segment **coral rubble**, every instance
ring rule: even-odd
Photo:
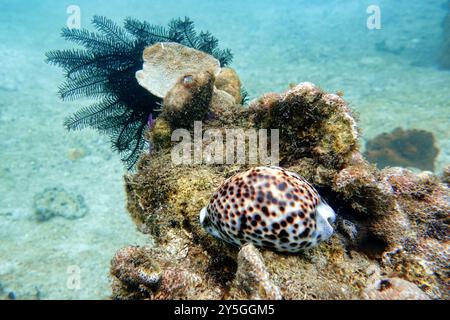
[[[434,171],[434,163],[439,151],[435,145],[435,139],[433,134],[424,130],[405,130],[401,128],[397,128],[390,133],[384,133],[367,142],[365,156],[370,162],[375,162],[380,169],[390,166],[414,167],[423,170]]]
[[[448,230],[449,200],[448,187],[431,173],[416,174],[406,169],[394,168],[378,169],[368,163],[360,152],[358,142],[359,133],[353,115],[346,102],[339,95],[327,94],[310,83],[302,83],[281,94],[270,93],[251,102],[248,109],[238,104],[237,81],[228,80],[229,86],[216,79],[216,89],[208,86],[184,86],[181,77],[172,90],[181,92],[172,97],[168,94],[163,101],[162,116],[146,135],[156,147],[152,153],[141,155],[136,173],[125,176],[128,210],[134,221],[155,239],[155,248],[128,247],[119,251],[112,261],[113,299],[335,299],[389,299],[419,298],[450,299],[448,287],[449,234]],[[247,245],[237,248],[211,236],[201,227],[198,214],[224,180],[250,168],[247,164],[209,165],[204,163],[176,165],[171,160],[172,142],[170,138],[174,124],[182,126],[193,132],[191,122],[203,119],[203,131],[212,128],[276,128],[280,130],[280,165],[304,177],[315,186],[337,213],[337,232],[327,241],[314,248],[295,254],[283,254]],[[205,92],[224,91],[235,98],[225,105],[214,103],[214,94],[198,94],[201,88],[209,88]],[[199,113],[189,113],[189,109],[200,105],[205,109]],[[207,107],[212,112],[206,118],[203,114]]]

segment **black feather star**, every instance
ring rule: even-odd
[[[147,128],[159,114],[162,100],[140,86],[135,77],[135,73],[142,68],[143,62],[142,56],[145,47],[158,42],[176,42],[205,52],[214,56],[225,66],[231,62],[232,56],[230,50],[219,50],[218,40],[208,32],[196,33],[193,22],[189,18],[172,20],[167,27],[156,26],[130,18],[125,19],[124,27],[119,26],[111,20],[100,16],[94,16],[92,23],[97,32],[93,33],[86,30],[64,28],[62,32],[62,37],[83,47],[83,49],[61,50],[51,51],[46,54],[48,63],[62,67],[65,72],[66,82],[58,89],[62,100],[73,100],[86,97],[97,100],[97,103],[83,108],[65,120],[65,127],[69,130],[76,130],[90,127],[109,135],[114,149],[120,153],[129,170],[133,168],[145,144],[144,133]]]

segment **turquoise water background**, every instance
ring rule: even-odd
[[[67,133],[62,126],[64,118],[78,109],[82,102],[60,102],[56,90],[63,79],[61,70],[44,63],[46,51],[72,47],[60,38],[60,31],[68,17],[66,10],[70,4],[81,8],[81,28],[91,28],[90,21],[93,15],[103,15],[119,22],[129,16],[165,26],[172,18],[188,16],[195,21],[197,30],[208,30],[219,39],[222,48],[230,48],[234,54],[233,64],[251,97],[255,98],[267,92],[280,92],[286,90],[290,83],[312,82],[329,92],[342,91],[351,108],[358,113],[364,141],[400,126],[406,129],[424,129],[434,133],[440,152],[436,163],[437,173],[450,161],[450,71],[438,68],[437,59],[442,41],[442,22],[446,13],[446,0],[420,1],[397,0],[373,1],[342,0],[338,1],[247,1],[229,0],[193,1],[147,0],[109,1],[1,0],[0,5],[0,285],[0,298],[49,299],[92,299],[107,298],[110,292],[108,275],[109,261],[120,247],[130,244],[151,245],[151,240],[138,232],[125,211],[125,194],[122,184],[123,167],[118,156],[110,150],[108,138],[89,130]],[[59,186],[84,197],[89,212],[83,219],[73,220],[57,218],[44,222],[37,222],[33,210],[33,196],[44,188]],[[366,25],[368,5],[379,5],[381,12],[381,30],[369,30]],[[73,289],[69,284],[72,266],[79,266],[81,283],[79,288]],[[84,155],[72,160],[74,150]]]

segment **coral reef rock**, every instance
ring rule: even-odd
[[[226,92],[231,95],[234,99],[235,103],[239,103],[242,101],[241,90],[242,85],[240,80],[235,70],[231,68],[222,68],[221,72],[217,75],[215,85],[217,89],[222,90]]]
[[[173,235],[172,239],[175,243],[159,248],[133,247],[124,248],[117,253],[112,262],[111,267],[111,273],[113,276],[113,298],[126,300],[137,299],[151,299],[156,300],[179,299],[191,299],[214,300],[220,299],[224,293],[220,288],[210,290],[213,286],[203,273],[193,271],[196,267],[197,262],[188,255],[187,247],[179,253],[179,245],[187,245]]]
[[[80,195],[75,195],[68,192],[64,189],[60,187],[56,187],[52,188],[48,188],[34,196],[34,211],[38,220],[41,221],[47,221],[54,217],[62,217],[70,220],[82,218],[88,213],[88,209],[85,203],[84,198]]]
[[[220,72],[220,62],[212,56],[198,50],[181,45],[181,44],[169,42],[161,42],[148,47],[144,50],[143,57],[144,61],[143,70],[137,71],[136,76],[139,84],[157,97],[164,98],[171,88],[178,82],[180,78],[190,74],[208,71],[216,77]]]
[[[447,186],[450,186],[450,165],[448,165],[444,168],[441,179]]]
[[[160,116],[165,119],[170,123],[172,128],[187,128],[193,125],[193,120],[204,120],[207,116],[210,109],[214,88],[214,76],[208,71],[190,74],[182,77],[179,80],[168,92],[164,99],[163,104],[162,112]]]
[[[432,299],[450,299],[448,286],[449,236],[449,191],[447,185],[430,172],[418,174],[404,168],[388,168],[380,170],[366,161],[360,152],[358,142],[359,134],[356,122],[346,102],[337,95],[326,93],[310,83],[302,83],[281,94],[271,93],[252,101],[247,109],[237,103],[222,106],[214,104],[214,92],[209,103],[209,95],[185,94],[171,113],[159,119],[146,135],[154,147],[153,152],[141,155],[136,172],[124,176],[128,210],[137,225],[154,239],[156,245],[151,248],[124,248],[112,260],[113,299],[126,299],[311,299],[424,298],[425,294]],[[256,165],[240,164],[177,164],[172,161],[171,125],[175,119],[182,120],[192,136],[195,130],[189,123],[197,120],[199,115],[185,112],[188,105],[194,107],[198,103],[209,106],[211,114],[204,118],[202,130],[231,128],[248,129],[279,129],[280,147],[280,166],[303,177],[313,185],[337,214],[335,233],[329,239],[314,247],[295,254],[283,254],[265,249],[257,250],[251,245],[245,245],[240,249],[210,235],[200,224],[199,211],[207,205],[214,193],[227,179]],[[204,138],[203,147],[212,142]],[[389,278],[390,288],[387,282],[375,283]],[[195,149],[189,151],[195,157]]]
[[[356,150],[359,134],[351,110],[342,98],[334,94],[326,94],[310,83],[303,83],[282,94],[268,94],[250,103],[249,109],[251,120],[257,128],[276,128],[280,130],[280,163],[289,162],[295,159],[312,159],[325,168],[338,168],[343,166],[351,160],[353,151]]]
[[[405,280],[398,278],[393,278],[391,279],[383,279],[375,282],[369,287],[365,290],[364,294],[366,299],[371,300],[430,300],[430,298],[414,284]]]
[[[175,43],[158,43],[144,50],[144,68],[136,73],[136,77],[140,85],[156,96],[163,98],[160,117],[165,120],[172,130],[182,128],[192,128],[194,121],[199,121],[214,118],[218,119],[231,118],[242,111],[239,104],[241,100],[241,82],[236,72],[230,68],[220,68],[220,62],[212,56],[200,51]]]
[[[248,298],[256,300],[281,300],[282,298],[280,289],[270,280],[270,275],[265,265],[263,258],[256,248],[251,243],[243,246],[238,255],[238,266],[235,279],[232,286],[232,290],[237,291],[233,294],[238,297]]]
[[[435,139],[433,134],[424,130],[404,130],[401,128],[396,128],[392,133],[384,133],[367,142],[365,156],[370,162],[374,162],[380,168],[391,166],[414,167],[423,170],[434,171],[434,163],[439,151],[435,145]]]

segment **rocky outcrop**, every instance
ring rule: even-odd
[[[251,102],[248,110],[240,105],[210,104],[211,115],[205,119],[201,113],[190,113],[185,119],[176,113],[189,105],[195,105],[193,92],[173,110],[174,114],[159,118],[147,135],[154,146],[153,153],[141,155],[136,173],[127,175],[125,181],[129,213],[142,230],[155,238],[155,248],[123,248],[112,261],[113,297],[120,299],[148,298],[153,299],[390,299],[422,298],[450,299],[448,287],[449,234],[448,230],[449,196],[448,187],[430,173],[416,174],[403,168],[387,168],[381,171],[367,162],[359,151],[357,124],[346,102],[337,95],[326,93],[310,83],[302,83],[281,94],[268,94]],[[200,225],[198,214],[225,179],[249,168],[248,164],[208,164],[204,163],[176,165],[170,158],[174,144],[171,140],[172,120],[178,117],[187,124],[203,119],[203,131],[212,128],[279,129],[280,145],[280,166],[299,174],[312,183],[337,213],[337,232],[327,241],[316,247],[297,254],[281,254],[267,250],[259,250],[250,245],[239,249],[210,236]],[[166,98],[162,110],[172,108]],[[194,134],[192,126],[186,126],[190,134]],[[204,147],[212,141],[202,141]]]

